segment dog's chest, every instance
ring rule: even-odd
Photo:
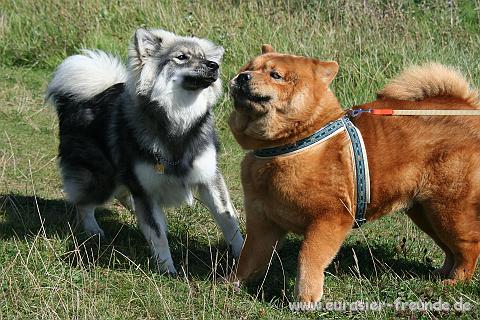
[[[192,161],[192,167],[185,176],[177,176],[165,173],[162,169],[161,165],[143,161],[135,163],[134,168],[134,172],[140,184],[147,194],[158,202],[162,207],[171,207],[178,206],[185,203],[189,204],[193,204],[193,193],[199,184],[208,184],[215,177],[216,171],[216,149],[212,146],[210,146]]]
[[[336,212],[340,210],[353,209],[354,191],[354,176],[352,170],[352,162],[348,144],[342,144],[338,139],[331,149],[328,143],[295,155],[264,160],[256,158],[252,155],[248,156],[242,168],[242,181],[245,187],[246,202],[253,200],[268,217],[286,229],[299,233],[306,227],[307,223],[323,212]]]

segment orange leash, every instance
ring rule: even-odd
[[[426,110],[408,110],[386,109],[356,109],[354,110],[350,110],[351,115],[355,117],[363,113],[369,113],[373,115],[392,116],[480,116],[480,110],[436,110],[432,109]]]

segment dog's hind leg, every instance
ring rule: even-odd
[[[466,197],[455,201],[447,198],[441,200],[450,200],[449,202],[439,201],[430,205],[428,218],[438,238],[449,248],[453,255],[454,264],[447,276],[450,280],[445,281],[452,284],[457,281],[470,280],[473,276],[480,253],[480,223],[477,212],[477,203],[471,198]]]
[[[102,188],[101,180],[107,180],[106,178],[99,174],[95,176],[88,170],[81,168],[68,169],[63,166],[62,170],[64,190],[70,202],[76,205],[77,212],[76,219],[76,225],[81,226],[88,235],[99,235],[103,238],[105,235],[103,231],[98,224],[95,215],[95,208],[100,205],[106,202],[111,195],[111,188]],[[108,185],[108,180],[104,185]]]
[[[95,207],[99,206],[107,202],[112,196],[116,185],[115,176],[115,171],[111,163],[96,143],[81,135],[77,136],[66,135],[61,137],[60,152],[60,160],[59,164],[63,182],[63,188],[69,201],[77,206],[77,221],[89,235],[99,234],[104,237],[104,232],[99,226],[94,215]]]
[[[449,278],[453,279],[453,282],[460,280],[469,280],[473,277],[477,262],[478,257],[480,252],[480,243],[478,242],[463,241],[463,242],[455,244],[454,250],[455,260],[455,264],[453,268],[450,273]]]
[[[432,223],[428,219],[423,209],[420,204],[416,204],[405,213],[411,218],[411,219],[419,228],[430,236],[440,248],[444,251],[445,255],[445,259],[442,267],[435,270],[435,273],[442,277],[448,277],[453,267],[455,262],[453,253],[448,247],[438,236],[432,226]]]
[[[456,221],[452,226],[448,226],[443,234],[447,243],[447,244],[453,253],[455,263],[448,276],[454,284],[457,281],[469,280],[473,277],[479,255],[480,255],[480,221],[467,219],[472,216],[473,218],[474,214],[470,214],[468,212],[462,212],[462,215],[456,215]]]
[[[84,231],[91,236],[98,235],[103,238],[105,237],[104,231],[100,227],[97,222],[94,215],[95,205],[77,205],[77,223],[82,226]]]
[[[165,216],[163,210],[153,201],[149,201],[143,197],[138,197],[138,196],[133,199],[135,206],[135,213],[137,217],[140,228],[150,246],[158,268],[160,273],[167,273],[171,275],[176,275],[177,272],[174,266],[167,238],[167,228]]]
[[[217,172],[215,179],[211,183],[205,184],[201,184],[199,187],[199,193],[201,201],[208,207],[217,224],[219,225],[225,239],[227,243],[231,246],[233,254],[237,259],[240,255],[244,241],[240,231],[236,215],[224,180],[221,174]]]

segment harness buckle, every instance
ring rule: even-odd
[[[371,113],[372,111],[372,109],[350,109],[346,112],[352,117],[356,117],[362,114],[363,113]]]

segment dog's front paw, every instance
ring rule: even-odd
[[[77,221],[75,228],[78,228],[79,224],[82,227],[84,232],[90,237],[98,237],[98,235],[101,239],[105,239],[105,234],[103,230],[101,229],[96,220],[93,216],[86,216],[80,224]]]
[[[232,287],[234,292],[239,292],[241,287],[241,281],[237,279],[237,278],[234,272],[233,272],[226,276],[227,277],[222,277],[221,282],[227,285]]]
[[[240,292],[241,286],[241,282],[239,280],[235,280],[237,281],[232,282],[233,290],[236,292]]]
[[[323,292],[318,292],[320,293],[313,293],[301,294],[297,295],[297,301],[307,303],[315,303],[320,301],[323,295]]]
[[[449,286],[453,286],[458,285],[456,284],[460,281],[459,280],[453,279],[445,279],[441,281],[443,285]]]
[[[450,268],[441,267],[436,269],[432,272],[434,276],[437,276],[441,278],[448,278],[448,277],[450,273]]]
[[[90,238],[100,237],[100,239],[105,239],[105,234],[103,230],[97,225],[96,227],[86,228],[85,227],[84,231]]]
[[[166,275],[172,277],[177,277],[178,273],[171,259],[163,259],[157,258],[156,260],[158,272],[163,275]]]
[[[322,299],[323,295],[323,282],[317,283],[303,283],[299,284],[297,281],[297,285],[295,289],[295,294],[298,301],[304,303],[314,303],[318,302]]]

